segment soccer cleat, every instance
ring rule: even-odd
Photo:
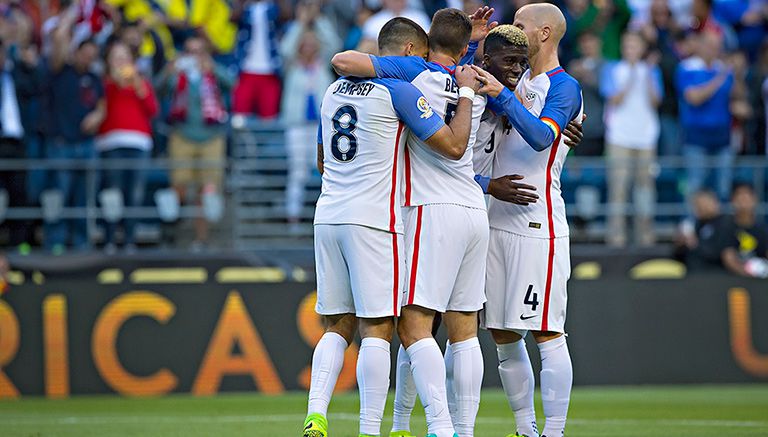
[[[322,415],[318,413],[314,413],[307,416],[304,423],[304,427],[302,437],[328,437],[328,433],[327,428],[328,428],[327,419]]]
[[[415,437],[413,434],[408,431],[392,431],[389,436],[392,437]]]

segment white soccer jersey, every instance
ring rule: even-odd
[[[422,140],[410,134],[408,138],[408,146],[405,157],[404,206],[415,206],[431,204],[455,204],[468,207],[485,209],[485,203],[482,190],[474,179],[475,173],[473,169],[473,148],[482,115],[485,109],[486,100],[484,96],[475,96],[472,109],[472,125],[468,146],[462,158],[456,161],[446,158],[434,151]],[[458,89],[453,78],[453,67],[446,67],[436,63],[428,63],[418,57],[379,57],[371,56],[377,76],[401,79],[410,82],[423,92],[427,100],[436,114],[448,123],[455,112],[458,101]]]
[[[560,67],[551,71],[531,78],[529,70],[524,73],[518,83],[515,92],[505,90],[491,106],[499,112],[497,105],[505,104],[518,109],[519,123],[523,120],[536,128],[531,130],[537,132],[554,133],[554,143],[540,152],[535,150],[528,140],[541,137],[529,136],[527,141],[525,129],[516,128],[506,135],[496,154],[493,169],[493,177],[514,174],[525,175],[525,183],[535,186],[540,197],[539,202],[523,206],[491,199],[489,207],[489,221],[491,227],[521,235],[537,238],[554,238],[568,236],[569,232],[564,201],[561,195],[560,176],[569,149],[563,142],[560,134],[561,128],[574,119],[580,119],[583,111],[581,92],[578,83]]]
[[[481,176],[488,177],[492,176],[492,166],[497,149],[504,137],[504,117],[498,115],[489,109],[486,109],[482,116],[473,148],[473,165],[474,173]]]
[[[403,233],[403,227],[400,208],[402,204],[401,189],[404,142],[407,135],[426,140],[444,126],[442,118],[435,114],[423,95],[410,83],[393,79],[375,79],[367,80],[342,78],[333,83],[327,90],[321,105],[321,123],[318,133],[318,143],[323,144],[324,166],[321,194],[316,207],[314,224],[356,224],[390,232]]]

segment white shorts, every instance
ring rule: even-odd
[[[406,281],[402,305],[415,305],[440,312],[451,311],[471,312],[481,310],[485,300],[485,273],[488,244],[488,220],[486,211],[452,204],[431,204],[421,206],[404,208],[405,237],[408,275]]]
[[[491,229],[487,266],[487,276],[486,289],[487,302],[481,316],[481,326],[487,329],[495,329],[517,331],[548,331],[564,333],[567,301],[567,282],[570,276],[569,237],[551,239],[531,238],[496,229]]]
[[[396,234],[359,225],[314,225],[314,240],[318,296],[315,312],[322,315],[331,315],[352,313],[361,318],[374,318],[398,316],[405,274],[405,266],[403,254],[403,235]]]

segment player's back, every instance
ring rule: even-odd
[[[524,182],[536,187],[539,198],[538,202],[525,206],[517,205],[492,198],[489,207],[489,219],[491,227],[526,236],[538,238],[553,238],[569,236],[569,230],[565,210],[565,204],[561,194],[560,177],[569,149],[564,143],[561,136],[557,135],[553,145],[542,151],[537,151],[530,146],[514,128],[506,136],[496,153],[493,169],[493,178],[511,174],[520,174],[525,176]],[[527,109],[537,117],[541,114],[550,91],[564,82],[576,80],[560,69],[531,78],[529,70],[524,73],[517,85],[515,92]],[[568,90],[568,95],[562,97],[570,100],[570,105],[578,108],[576,118],[580,119],[583,109],[581,97],[577,82],[575,87],[569,83],[564,88]]]
[[[472,167],[472,151],[481,117],[485,108],[486,100],[484,96],[476,96],[473,102],[471,130],[467,149],[461,159],[453,161],[432,150],[427,144],[411,135],[408,140],[408,146],[405,158],[405,206],[415,206],[429,204],[454,204],[477,208],[485,208],[483,193],[478,184],[474,182],[474,173]],[[458,88],[453,77],[453,67],[448,67],[413,56],[403,57],[387,57],[371,57],[377,77],[397,78],[411,83],[422,92],[437,115],[449,123],[458,104]]]
[[[363,79],[341,78],[328,88],[321,105],[321,127],[318,140],[323,145],[324,161],[324,171],[322,179],[322,191],[317,203],[314,224],[357,224],[391,232],[404,232],[400,215],[401,195],[400,178],[405,137],[404,126],[399,120],[392,100],[391,89],[392,79]]]
[[[473,148],[482,115],[485,109],[486,98],[478,95],[473,99],[471,129],[467,148],[460,160],[451,160],[436,152],[425,143],[413,135],[409,135],[405,159],[405,206],[415,206],[427,204],[448,203],[477,208],[485,208],[483,192],[474,180],[473,159]],[[452,74],[454,69],[434,63],[426,63],[426,68],[410,82],[421,90],[437,115],[449,124],[458,105],[458,89]]]

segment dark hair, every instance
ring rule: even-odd
[[[434,14],[429,34],[429,43],[432,50],[440,51],[450,55],[456,56],[460,55],[469,42],[472,30],[472,24],[468,16],[463,12],[457,9],[449,8],[439,10]]]
[[[98,45],[95,40],[94,38],[90,37],[82,41],[77,45],[77,50],[81,49],[87,45],[93,45],[97,47],[98,47]]]
[[[426,33],[416,22],[404,17],[395,17],[388,21],[382,28],[378,36],[378,48],[380,52],[390,49],[400,48],[409,42],[416,44],[421,43],[428,48],[428,37]]]
[[[749,191],[754,194],[755,194],[755,190],[753,186],[753,185],[748,182],[744,181],[740,181],[733,184],[731,192],[731,198],[735,195],[738,190],[745,189]]]

